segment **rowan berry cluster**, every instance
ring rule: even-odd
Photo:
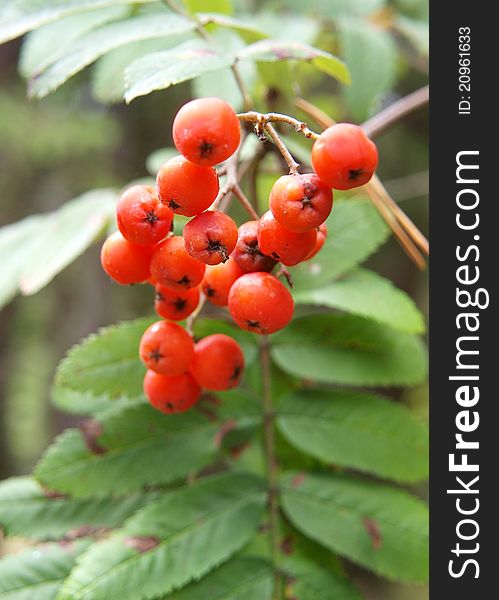
[[[118,230],[105,241],[101,253],[101,263],[106,273],[119,284],[149,283],[155,287],[155,310],[162,319],[145,330],[140,345],[140,358],[148,369],[144,381],[144,392],[153,406],[165,413],[184,412],[199,400],[202,389],[222,391],[238,385],[244,369],[243,351],[235,340],[223,334],[211,335],[195,343],[190,332],[175,322],[188,318],[199,306],[202,293],[209,302],[228,309],[235,323],[242,329],[258,334],[271,334],[285,327],[293,317],[294,303],[289,290],[272,271],[276,265],[293,266],[314,257],[324,244],[327,236],[325,222],[333,207],[333,188],[343,190],[362,185],[370,179],[377,166],[377,149],[358,126],[347,124],[334,125],[321,134],[315,142],[312,152],[313,173],[284,175],[278,179],[271,190],[268,211],[257,220],[246,221],[238,227],[232,218],[217,208],[223,194],[215,166],[230,158],[240,146],[241,131],[238,117],[228,103],[216,98],[205,98],[189,102],[180,109],[173,122],[173,140],[180,155],[166,162],[157,173],[156,188],[138,184],[126,190],[117,204],[116,215]],[[173,233],[174,215],[190,217],[181,236]]]

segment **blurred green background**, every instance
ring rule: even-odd
[[[48,98],[29,102],[16,67],[22,43],[15,41],[0,47],[0,225],[10,224],[31,214],[51,211],[77,195],[96,187],[122,187],[132,180],[147,176],[146,159],[153,151],[171,144],[170,127],[174,114],[185,101],[210,89],[208,79],[196,84],[183,84],[128,104],[103,105],[91,94],[92,75],[86,70]],[[54,409],[50,403],[50,385],[57,363],[73,344],[103,325],[150,313],[152,291],[147,285],[123,288],[111,283],[99,267],[100,240],[35,296],[18,296],[0,311],[0,479],[29,471],[55,434],[78,420]],[[297,80],[306,82],[301,93],[336,118],[360,122],[403,95],[427,84],[428,62],[425,24],[428,10],[425,0],[401,0],[383,3],[372,0],[373,8],[365,18],[368,25],[390,33],[390,43],[374,39],[373,46],[362,47],[362,35],[353,28],[343,35],[340,54],[351,68],[354,84],[345,92],[338,92],[338,86],[330,79],[310,73],[307,66],[294,71]],[[404,119],[377,139],[380,155],[379,174],[390,192],[425,234],[428,227],[428,111],[422,108]],[[370,261],[370,266],[409,293],[426,315],[428,273],[418,271],[392,238]],[[297,0],[274,2],[248,2],[238,3],[251,12],[262,10],[272,24],[279,12],[291,18],[304,11],[310,15],[323,14],[328,1],[304,3]],[[372,578],[365,582],[372,598],[411,600],[426,597],[426,591],[419,586],[402,590]],[[427,389],[423,387],[406,392],[406,398],[424,417],[427,413]],[[331,34],[319,21],[317,47],[327,44]],[[357,3],[344,1],[346,12]],[[304,20],[296,31],[307,26]],[[382,68],[376,62],[386,62]]]

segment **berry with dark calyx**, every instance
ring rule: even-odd
[[[340,123],[332,126],[325,130],[315,142],[312,151],[312,164],[315,171],[325,184],[335,189],[346,190],[366,184],[371,179],[378,165],[378,154],[376,146],[367,136],[360,126],[347,123]]]
[[[153,250],[151,246],[142,246],[132,243],[125,239],[119,231],[117,231],[107,238],[102,247],[100,257],[102,266],[107,275],[116,282],[123,285],[141,283],[147,281],[150,276],[150,263]]]
[[[166,319],[177,320],[182,320],[188,317],[195,310],[199,303],[200,295],[199,289],[195,287],[185,291],[174,290],[166,286],[160,284],[156,284],[155,289],[155,300],[154,305],[156,313],[160,316]]]
[[[257,237],[258,221],[254,220],[243,223],[238,230],[238,240],[232,256],[239,266],[245,272],[261,271],[270,272],[278,262],[271,257],[265,255],[261,250],[259,246]]]
[[[173,214],[168,207],[160,202],[155,191],[152,187],[143,185],[135,185],[125,191],[119,199],[116,210],[117,225],[123,236],[130,242],[141,245],[154,245],[160,242],[169,234],[173,218]]]
[[[204,264],[190,256],[185,249],[183,237],[178,236],[173,236],[163,241],[156,247],[151,260],[151,274],[158,283],[176,290],[181,290],[185,291],[197,286],[201,283],[206,268]]]
[[[232,255],[227,262],[212,266],[207,266],[201,286],[204,294],[209,302],[218,306],[227,306],[230,289],[236,280],[245,273],[239,266]]]
[[[328,233],[327,226],[323,223],[317,230],[317,238],[316,245],[312,252],[309,254],[305,260],[309,260],[316,256],[320,251],[323,247],[326,241]]]
[[[238,343],[232,338],[223,334],[215,334],[205,337],[196,343],[194,356],[190,369],[191,373],[200,386],[209,390],[218,391],[228,390],[238,385],[244,370],[244,355]]]
[[[162,166],[157,175],[156,181],[158,194],[160,201],[176,214],[187,216],[194,216],[203,212],[211,206],[219,193],[219,181],[216,172],[212,167],[201,166],[191,163],[180,155],[171,159]]]
[[[229,158],[238,149],[241,134],[239,122],[235,112],[229,104],[218,98],[209,97],[194,100],[184,105],[177,114],[173,123],[173,138],[177,150],[191,162],[198,165],[212,166],[222,162]]]
[[[165,321],[158,321],[147,328],[142,337],[140,342],[139,351],[140,358],[147,368],[161,374],[173,376],[182,374],[188,370],[194,354],[194,344],[191,335],[183,328],[178,324]]]
[[[183,235],[186,250],[192,257],[208,265],[215,265],[228,260],[230,253],[234,250],[238,237],[238,230],[234,221],[227,215],[219,211],[207,211],[189,221],[184,228]]]
[[[259,272],[245,274],[234,283],[230,291],[228,304],[229,310],[234,320],[240,328],[258,334],[271,334],[285,327],[292,319],[294,308],[293,298],[287,288],[274,276],[268,273]]]
[[[189,372],[174,376],[169,376],[157,373],[149,369],[144,378],[143,387],[144,393],[153,407],[166,414],[181,413],[186,411],[196,404],[201,395],[201,388]]]
[[[270,196],[270,208],[275,219],[288,230],[301,233],[314,229],[323,223],[327,218],[332,210],[333,200],[332,190],[322,182],[316,174],[310,174],[288,175],[280,177],[273,186]]]
[[[293,266],[306,259],[315,247],[317,237],[317,233],[316,229],[311,230],[301,233],[291,231],[280,224],[274,217],[271,211],[267,211],[259,220],[257,233],[259,246],[262,252],[287,266]]]

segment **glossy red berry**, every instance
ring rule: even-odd
[[[170,232],[173,219],[173,214],[168,207],[160,202],[155,191],[152,187],[143,185],[135,185],[125,191],[119,199],[116,210],[117,225],[123,236],[130,242],[141,245],[155,245],[165,238]]]
[[[152,247],[134,244],[125,239],[119,231],[117,231],[107,238],[102,247],[100,257],[102,266],[107,275],[119,284],[132,284],[145,282],[150,277],[150,265],[152,253]]]
[[[261,250],[259,246],[257,236],[258,220],[244,222],[238,229],[238,240],[232,256],[237,263],[244,272],[264,271],[269,272],[273,269],[277,261],[270,257],[265,255]]]
[[[201,286],[204,294],[210,303],[220,306],[226,306],[228,302],[229,291],[233,284],[244,272],[239,266],[232,256],[231,256],[227,262],[217,265],[207,267],[205,273]]]
[[[165,321],[158,321],[147,328],[142,337],[140,342],[139,351],[140,358],[147,368],[156,372],[166,375],[178,375],[188,370],[194,354],[194,344],[192,338],[188,332],[178,324]]]
[[[144,378],[143,386],[144,392],[150,403],[153,407],[162,412],[168,414],[185,412],[197,403],[201,395],[201,388],[189,372],[174,376],[170,376],[159,374],[149,369]]]
[[[305,260],[309,260],[316,256],[320,251],[323,247],[325,243],[327,238],[328,232],[326,225],[322,224],[317,230],[317,239],[315,247]]]
[[[326,220],[332,210],[333,200],[332,190],[322,182],[318,176],[313,174],[286,175],[279,178],[272,188],[270,196],[270,208],[275,219],[288,230],[301,233],[317,228]]]
[[[173,125],[173,137],[175,145],[180,153],[193,163],[205,166],[212,166],[224,161],[232,155],[238,147],[240,142],[240,127],[238,119],[234,111],[230,105],[221,99],[208,97],[194,100],[184,105],[176,115]]]
[[[183,235],[186,250],[192,257],[208,265],[215,265],[228,260],[230,253],[234,250],[238,237],[238,230],[234,221],[227,215],[219,211],[207,211],[189,221],[184,228]]]
[[[274,276],[268,273],[257,272],[245,274],[234,283],[230,291],[228,304],[230,313],[238,326],[245,330],[260,334],[271,334],[285,327],[293,317],[294,305],[293,298],[285,286]]]
[[[218,195],[219,189],[219,181],[215,170],[211,167],[201,166],[191,163],[182,156],[178,156],[171,159],[162,166],[157,175],[156,179],[158,195],[161,202],[176,214],[187,216],[193,216],[201,213],[209,208]]]
[[[244,369],[244,355],[238,343],[232,338],[223,334],[214,334],[201,339],[195,346],[195,352],[191,367],[191,373],[200,386],[209,390],[218,391],[228,390],[238,385]]]
[[[173,236],[165,240],[158,245],[155,250],[151,260],[151,274],[158,283],[176,290],[181,290],[185,291],[191,288],[195,287],[201,283],[205,270],[205,264],[204,264],[190,256],[185,249],[183,238],[179,236]]]
[[[312,152],[312,162],[314,169],[323,182],[334,189],[345,190],[363,185],[371,179],[378,165],[378,154],[376,146],[366,135],[359,126],[347,123],[341,123],[328,128],[321,134],[314,144]]]
[[[317,235],[316,229],[300,233],[291,231],[280,224],[274,217],[271,211],[267,211],[260,219],[257,232],[258,240],[258,244],[262,252],[281,262],[287,266],[293,266],[304,260],[312,251],[315,247]]]
[[[155,289],[155,298],[154,307],[158,315],[166,319],[177,320],[182,320],[186,318],[195,310],[199,303],[200,295],[199,289],[195,287],[185,291],[174,290],[161,284],[156,284]]]

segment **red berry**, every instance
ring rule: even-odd
[[[312,152],[312,162],[314,169],[323,182],[335,189],[346,190],[363,185],[370,180],[378,165],[378,153],[375,144],[370,140],[359,126],[346,123],[342,123],[331,126],[322,133],[314,144]]]
[[[140,246],[132,243],[125,239],[120,232],[117,231],[107,238],[102,247],[100,257],[102,266],[107,275],[119,284],[131,284],[144,282],[150,277],[150,265],[152,252],[152,247],[148,246]]]
[[[158,315],[166,319],[177,320],[182,320],[189,316],[194,311],[198,305],[200,296],[199,289],[195,287],[185,291],[174,290],[161,284],[156,284],[155,289],[155,302],[154,306]]]
[[[194,354],[194,344],[192,338],[187,331],[178,324],[165,321],[158,321],[146,329],[140,342],[139,353],[141,359],[148,369],[166,375],[180,375],[188,370]]]
[[[223,162],[235,152],[240,142],[240,127],[238,119],[232,107],[224,101],[218,98],[201,98],[187,103],[178,111],[173,124],[173,137],[175,145],[180,153],[193,163],[205,166],[211,166]]]
[[[200,386],[212,391],[222,391],[238,386],[244,369],[244,355],[238,343],[232,338],[223,334],[214,334],[204,338],[195,345],[195,352],[191,367],[191,373]]]
[[[271,211],[267,211],[259,220],[257,233],[259,246],[263,253],[268,255],[288,266],[293,266],[304,260],[311,252],[314,248],[316,243],[317,233],[315,229],[301,233],[291,231],[280,224],[274,217]]]
[[[238,230],[234,221],[227,215],[219,211],[208,211],[197,216],[187,223],[183,232],[185,247],[188,253],[194,258],[208,265],[215,265],[228,260],[230,253],[234,250],[238,237]]]
[[[238,229],[238,240],[232,256],[237,263],[244,272],[265,271],[270,272],[275,266],[277,261],[266,255],[262,252],[259,246],[257,236],[258,220],[244,222]]]
[[[234,283],[230,291],[228,304],[229,310],[235,322],[243,329],[260,334],[271,334],[285,327],[293,317],[294,303],[291,294],[281,282],[271,274],[259,272],[245,274]]]
[[[152,187],[143,185],[135,185],[124,192],[117,204],[116,213],[118,227],[123,236],[130,242],[141,245],[155,245],[166,237],[170,231],[173,219],[173,213],[159,201],[155,191]]]
[[[211,206],[219,191],[219,181],[215,170],[211,167],[201,166],[191,163],[182,156],[178,156],[171,159],[162,166],[157,175],[157,189],[160,200],[164,204],[176,214],[187,216],[193,216],[201,213]]]
[[[162,412],[168,414],[185,412],[195,404],[199,400],[201,393],[201,389],[190,373],[184,373],[180,375],[172,376],[162,375],[150,370],[148,370],[144,378],[143,388],[146,396],[153,407]]]
[[[270,208],[275,219],[284,227],[291,231],[302,233],[314,229],[325,221],[331,212],[333,201],[332,190],[325,185],[316,174],[301,174],[299,175],[288,175],[280,177],[273,186],[270,196]]]
[[[205,273],[202,284],[202,290],[207,299],[213,304],[220,306],[226,306],[228,302],[228,297],[230,289],[233,284],[244,272],[239,266],[232,256],[231,256],[227,262],[213,266],[208,266]]]
[[[205,265],[189,255],[185,249],[183,238],[179,236],[173,236],[165,240],[158,245],[155,250],[151,260],[151,273],[157,282],[161,284],[176,290],[186,290],[198,286],[202,279],[205,271]]]
[[[321,249],[324,245],[327,238],[328,231],[326,225],[322,224],[317,230],[317,239],[315,247],[305,260],[309,260],[316,256]]]

